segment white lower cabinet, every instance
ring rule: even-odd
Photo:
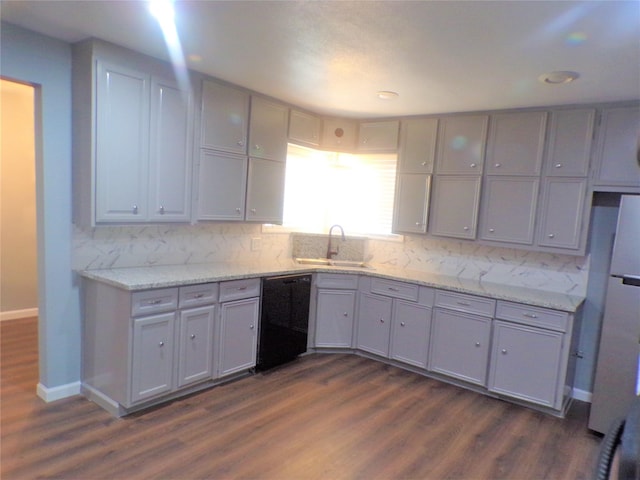
[[[392,299],[388,297],[384,297],[363,292],[360,292],[359,297],[357,340],[357,348],[380,356],[387,357],[389,352],[389,345],[392,310]]]
[[[561,370],[561,358],[563,339],[563,333],[540,329],[496,320],[494,324],[493,341],[488,389],[493,392],[551,407],[555,407],[556,401],[558,375]]]
[[[216,307],[211,305],[181,311],[179,321],[179,352],[178,357],[179,361],[178,388],[203,380],[212,378],[213,372],[213,332]]]
[[[433,314],[428,368],[432,371],[478,385],[486,386],[486,379],[491,327],[491,318],[440,308],[435,308]]]
[[[392,326],[389,353],[389,358],[411,365],[426,369],[432,312],[431,307],[402,300],[394,300],[393,310],[392,314],[394,321]]]
[[[218,350],[219,354],[218,365],[219,369],[218,376],[222,377],[253,368],[256,364],[257,352],[257,336],[260,307],[260,279],[250,279],[225,282],[221,283],[220,290],[221,313],[220,318],[220,332],[218,342]]]
[[[315,286],[317,290],[315,328],[315,346],[326,348],[348,348],[352,346],[356,292],[359,277],[355,275],[329,274],[318,274],[315,279]]]

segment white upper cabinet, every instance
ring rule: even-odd
[[[487,148],[487,165],[484,173],[495,175],[525,175],[534,176],[540,174],[544,148],[547,112],[528,112],[508,113],[492,115]]]
[[[429,230],[433,235],[471,239],[476,238],[477,216],[479,205],[481,182],[481,177],[477,176],[447,175],[436,175],[434,183],[429,224]]]
[[[290,109],[288,137],[290,142],[313,147],[318,147],[320,143],[321,128],[322,124],[321,118],[315,115],[297,110]]]
[[[249,93],[204,79],[202,86],[201,148],[205,148],[240,154],[247,154],[247,142],[249,111]]]
[[[398,139],[399,121],[395,120],[393,121],[371,122],[364,122],[359,124],[358,150],[362,152],[393,152],[397,151],[398,145]]]
[[[544,172],[548,176],[566,176],[583,177],[588,175],[595,116],[595,109],[579,109],[575,110],[563,110],[552,112],[550,118],[550,128]]]
[[[245,220],[264,223],[282,224],[283,218],[285,171],[285,162],[281,162],[250,157],[249,161],[247,187]]]
[[[355,147],[356,143],[357,129],[358,125],[355,121],[343,119],[325,118],[323,122],[322,138],[321,147],[324,149],[334,151],[352,151]]]
[[[396,190],[394,206],[393,227],[393,232],[418,233],[426,233],[430,193],[431,175],[421,174],[413,174],[399,173],[396,178]]]
[[[202,220],[239,221],[244,220],[247,173],[248,164],[247,157],[202,149],[200,158],[198,181],[199,181],[197,219]]]
[[[191,201],[192,131],[192,122],[193,116],[191,95],[180,90],[175,82],[170,82],[153,78],[151,85],[151,113],[149,177],[149,219],[159,221],[190,221]]]
[[[437,131],[438,127],[438,120],[434,118],[427,118],[423,119],[418,119],[402,120],[400,130],[398,170],[403,173],[432,173],[434,167]]]
[[[439,120],[438,145],[436,167],[436,174],[454,174],[481,175],[483,170],[488,119],[487,115],[461,115],[459,116],[444,117]]]
[[[640,192],[640,107],[636,105],[623,107],[603,109],[599,130],[596,157],[596,169],[594,183],[596,187],[606,186],[612,188],[595,188],[599,190],[606,190]],[[624,187],[632,187],[630,190]]]
[[[143,222],[147,216],[147,175],[149,164],[149,97],[151,76],[140,71],[104,62],[97,61],[95,109],[96,113],[95,142],[95,222]],[[91,159],[79,159],[87,162]]]
[[[260,97],[251,96],[251,107],[249,137],[250,141],[249,156],[285,162],[286,159],[287,149],[287,139],[288,109],[283,105],[272,102]]]

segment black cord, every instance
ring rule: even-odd
[[[614,422],[605,436],[601,444],[598,459],[596,474],[596,480],[609,480],[614,453],[616,447],[620,442],[625,423],[623,419],[619,419]]]

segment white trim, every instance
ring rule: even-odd
[[[592,399],[592,392],[587,391],[574,388],[572,392],[572,398],[578,400],[586,402],[591,403]]]
[[[81,382],[77,381],[63,385],[49,388],[40,383],[37,386],[37,395],[43,400],[48,403],[61,399],[77,395],[81,393]]]
[[[0,321],[11,320],[25,318],[35,317],[39,315],[39,311],[37,307],[33,308],[18,310],[0,312]]]

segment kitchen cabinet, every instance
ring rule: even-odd
[[[200,156],[198,183],[197,216],[198,220],[242,221],[245,217],[245,203],[248,167],[247,157],[206,150],[202,150]]]
[[[393,225],[393,231],[397,233],[426,233],[428,217],[430,195],[431,175],[421,174],[414,174],[398,173],[396,180],[396,189],[394,206]]]
[[[513,175],[536,176],[540,174],[544,148],[547,112],[530,111],[526,112],[507,113],[491,115],[491,123],[487,146],[487,162],[485,173],[491,175]]]
[[[316,115],[298,110],[290,109],[289,121],[288,138],[290,142],[306,146],[315,147],[319,147],[321,131],[322,121],[320,117]]]
[[[384,152],[396,152],[398,147],[399,120],[391,120],[393,121],[369,122],[363,122],[359,124],[358,147],[358,152],[367,152],[371,153]]]
[[[285,106],[265,99],[257,96],[251,96],[251,109],[249,127],[249,156],[257,158],[266,159],[285,162],[287,153],[287,140],[288,110]]]
[[[250,158],[248,169],[245,220],[266,223],[281,224],[283,219],[285,176],[286,167],[284,162],[275,161],[258,158]]]
[[[352,120],[333,118],[324,118],[323,123],[321,149],[339,152],[350,152],[354,150],[356,146],[356,140],[358,128],[357,122]]]
[[[178,380],[178,387],[183,387],[196,382],[212,378],[213,374],[213,335],[214,321],[216,309],[214,305],[210,305],[180,311],[178,333],[179,342],[178,363],[179,367]]]
[[[532,245],[533,241],[536,207],[538,195],[539,181],[538,177],[498,176],[489,176],[485,178],[483,204],[481,214],[481,239],[488,240]]]
[[[157,222],[189,222],[191,215],[192,116],[193,94],[178,87],[171,68],[168,64],[97,41],[92,40],[74,45],[73,85],[74,123],[74,222],[81,225]]]
[[[451,292],[436,291],[432,322],[429,352],[428,369],[434,372],[462,380],[469,383],[486,386],[489,349],[491,334],[491,324],[496,302],[486,298]]]
[[[402,173],[431,174],[434,168],[438,122],[438,118],[424,118],[418,119],[401,120],[400,130],[398,164],[398,171]]]
[[[436,161],[436,174],[442,174],[481,175],[483,169],[488,119],[488,115],[457,115],[453,116],[440,118],[438,136],[438,151]]]
[[[315,325],[315,346],[327,348],[348,348],[352,346],[354,319],[358,279],[357,275],[333,274],[318,274],[315,279],[315,286],[317,290],[317,301]]]
[[[550,125],[547,152],[545,158],[544,172],[546,176],[584,177],[588,176],[592,142],[594,131],[595,109],[577,109],[573,110],[563,110],[553,111],[550,116]]]
[[[394,300],[392,315],[393,319],[389,351],[389,357],[400,362],[418,367],[423,369],[427,367],[427,361],[432,312],[431,307],[421,303],[416,303],[403,300]]]
[[[248,92],[208,80],[203,80],[202,87],[202,101],[201,138],[200,147],[207,149],[243,155],[247,155],[247,142],[249,115],[250,96]]]
[[[481,176],[445,175],[436,175],[434,179],[433,191],[431,202],[429,230],[432,235],[470,239],[474,239],[476,235],[477,217],[479,205],[481,182]]]
[[[387,357],[389,352],[389,343],[391,323],[392,305],[392,299],[387,297],[361,292],[359,294],[359,303],[357,319],[357,348],[380,356]]]
[[[488,389],[492,392],[528,402],[560,410],[568,400],[573,383],[573,373],[575,369],[575,358],[568,354],[575,347],[579,329],[574,330],[571,316],[567,313],[543,308],[527,306],[498,300],[494,325]]]
[[[587,191],[587,178],[558,177],[547,177],[543,183],[537,231],[537,246],[572,249],[576,250],[584,246],[584,238],[586,234],[583,228],[584,219],[588,219],[588,213],[584,211]]]
[[[257,353],[257,334],[259,318],[260,298],[260,279],[226,281],[220,284],[220,330],[218,346],[219,357],[218,362],[219,367],[218,376],[222,377],[242,372],[254,367],[256,363]]]
[[[640,160],[639,156],[640,142],[640,108],[637,104],[603,109],[601,115],[601,123],[599,127],[595,159],[595,166],[594,189],[602,191],[614,191],[636,193],[640,193]]]

